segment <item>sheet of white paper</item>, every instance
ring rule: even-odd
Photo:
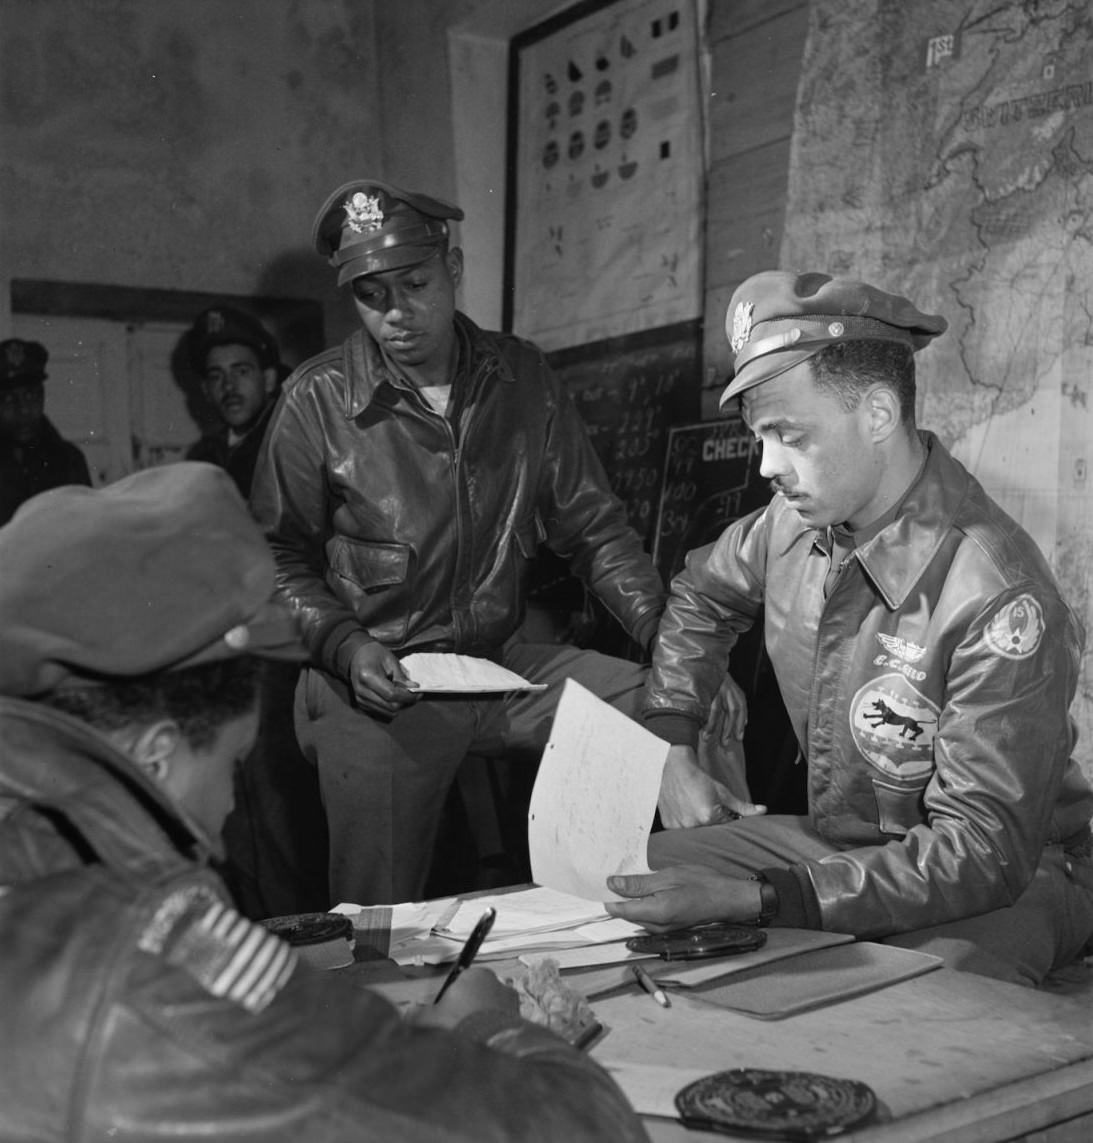
[[[562,929],[608,919],[606,912],[599,903],[550,888],[537,885],[519,891],[476,896],[458,901],[459,909],[447,917],[444,932],[460,941],[468,937],[484,911],[491,906],[498,915],[483,948],[496,941],[510,937]]]
[[[536,691],[546,689],[546,684],[533,684],[518,674],[488,660],[460,654],[419,652],[408,655],[399,661],[417,690],[433,693],[481,693],[526,690]]]
[[[428,934],[448,903],[455,899],[448,898],[434,901],[398,904],[391,906],[362,906],[351,903],[339,903],[330,911],[351,917],[356,929],[370,931],[373,927],[373,915],[379,915],[380,923],[387,922],[390,928],[386,954],[396,961],[395,950]]]
[[[669,745],[571,680],[566,680],[542,758],[530,802],[528,835],[532,874],[537,884],[600,902],[621,899],[606,888],[606,878],[615,873],[649,873],[646,851]]]

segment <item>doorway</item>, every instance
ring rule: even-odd
[[[185,351],[185,335],[196,315],[213,304],[233,305],[257,315],[277,338],[285,365],[292,367],[323,348],[322,305],[312,300],[251,297],[24,280],[12,280],[12,336],[41,342],[47,350],[46,414],[61,434],[83,450],[95,485],[107,484],[133,471],[183,459],[187,450],[215,422]]]

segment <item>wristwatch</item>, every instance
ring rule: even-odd
[[[762,873],[755,873],[751,879],[760,883],[760,912],[753,923],[760,927],[768,927],[779,912],[779,899],[777,890]]]

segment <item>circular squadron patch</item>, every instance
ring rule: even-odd
[[[1037,600],[1028,594],[1024,594],[1003,606],[991,620],[984,631],[984,641],[990,650],[1007,658],[1018,660],[1026,658],[1033,654],[1040,645],[1045,628],[1042,608]]]
[[[939,708],[913,687],[903,675],[894,673],[884,675],[866,684],[855,695],[850,707],[850,726],[855,743],[866,760],[887,776],[902,781],[918,781],[933,769],[933,742],[938,726]]]
[[[874,1092],[864,1083],[807,1072],[738,1068],[705,1076],[681,1089],[675,1097],[676,1108],[686,1126],[771,1139],[810,1140],[832,1136],[868,1122],[876,1116],[877,1102]]]

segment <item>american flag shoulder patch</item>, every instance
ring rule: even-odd
[[[163,899],[138,939],[140,949],[187,973],[212,995],[229,1000],[254,1013],[263,1010],[276,996],[292,976],[298,962],[297,955],[287,942],[236,912],[206,884],[189,884],[173,890]]]

